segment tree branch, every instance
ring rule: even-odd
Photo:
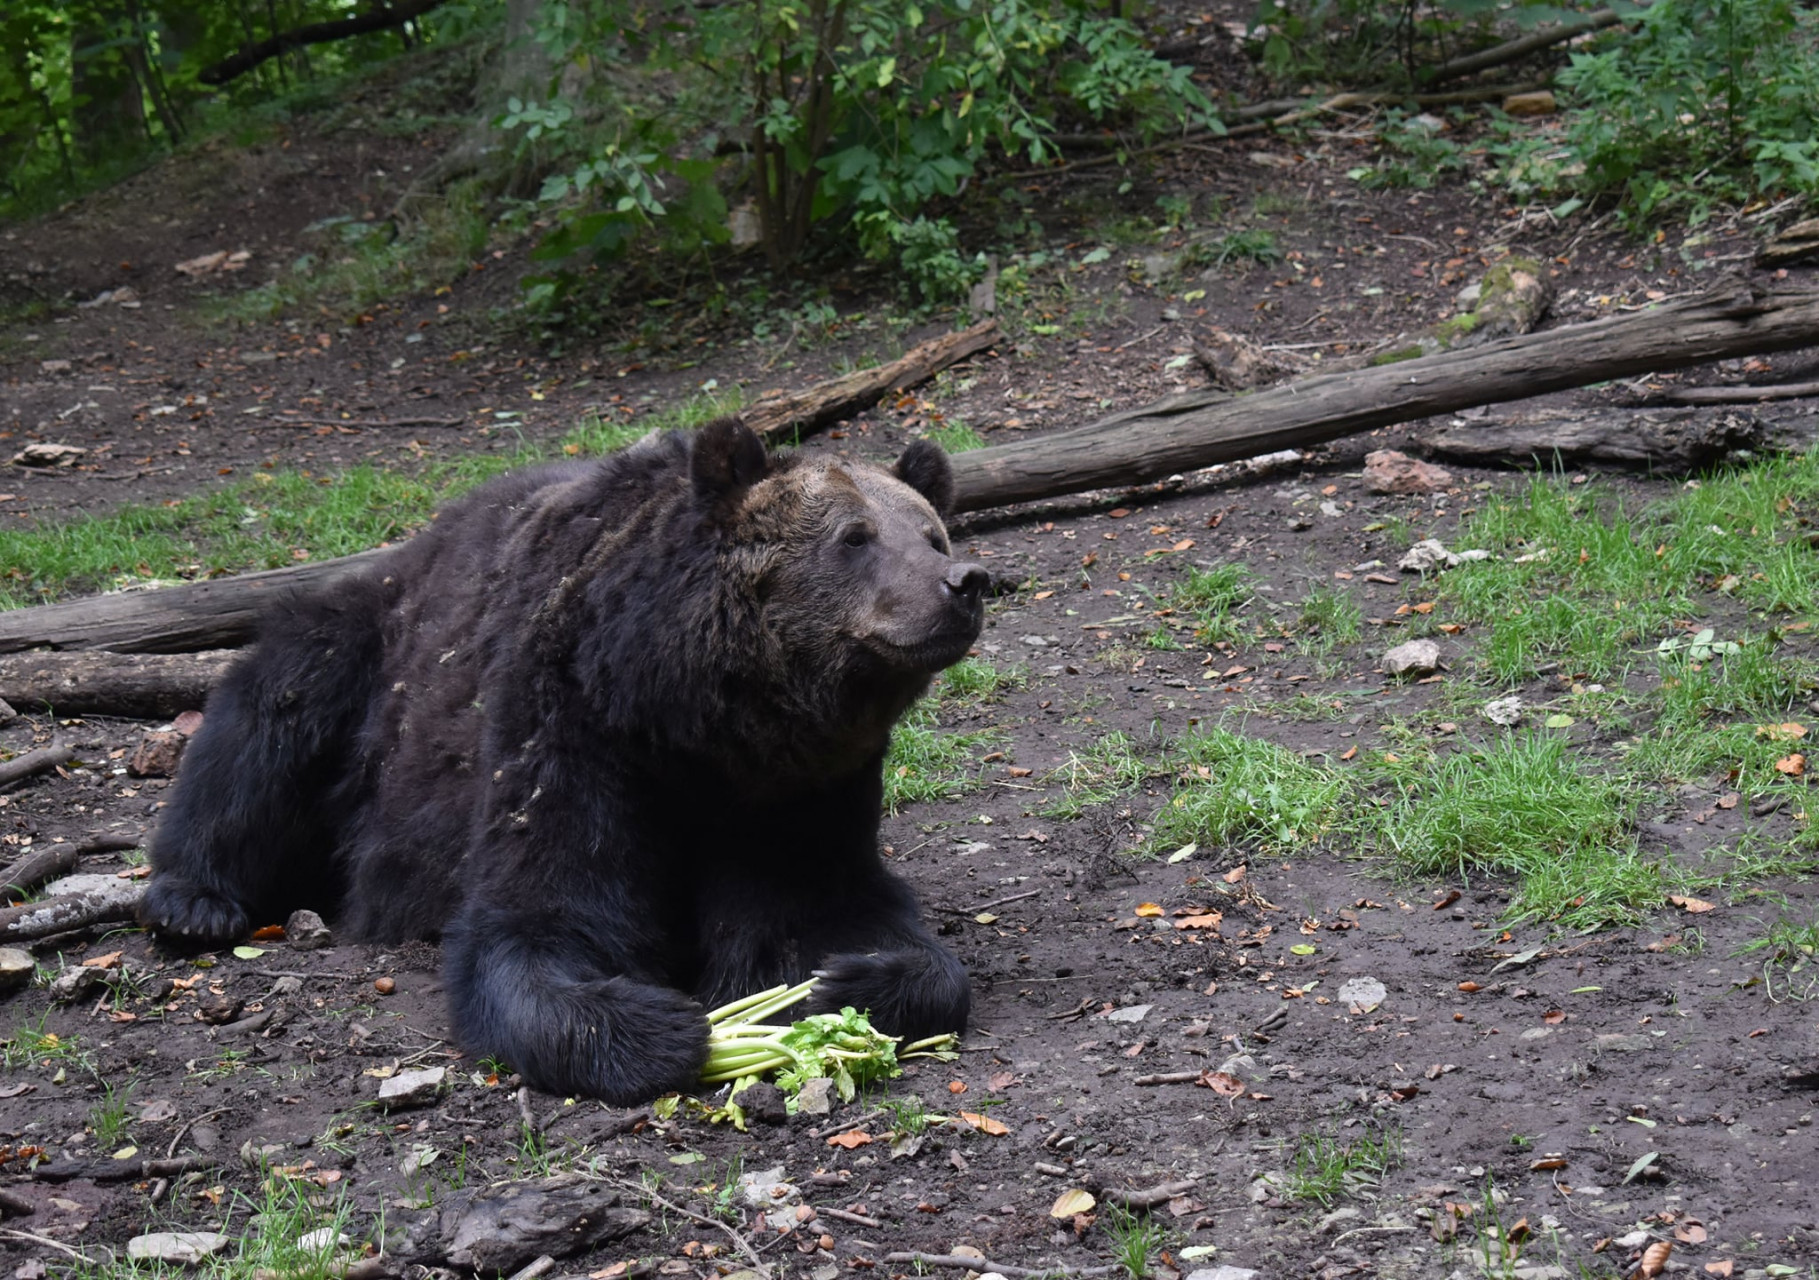
[[[368,12],[346,18],[306,25],[275,34],[261,41],[247,43],[235,54],[201,70],[197,78],[204,84],[219,86],[226,83],[279,55],[307,45],[327,43],[403,25],[442,5],[446,0],[395,0],[391,3],[381,2]]]

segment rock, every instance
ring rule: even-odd
[[[1346,1223],[1356,1221],[1362,1217],[1362,1211],[1354,1206],[1343,1206],[1323,1216],[1317,1225],[1316,1232],[1320,1234],[1330,1233]]]
[[[135,777],[174,777],[188,738],[175,731],[146,731],[128,764],[128,773]]]
[[[1259,1280],[1260,1272],[1256,1270],[1224,1265],[1215,1267],[1197,1269],[1187,1273],[1186,1280]]]
[[[1268,1071],[1260,1067],[1254,1058],[1249,1053],[1239,1053],[1229,1057],[1217,1068],[1218,1072],[1246,1081],[1268,1079]]]
[[[731,1099],[741,1107],[748,1119],[769,1125],[783,1125],[788,1119],[786,1100],[781,1090],[768,1082],[760,1081],[749,1085]]]
[[[1552,115],[1557,111],[1555,96],[1548,89],[1531,92],[1512,94],[1505,97],[1502,104],[1503,111],[1508,115],[1530,117]]]
[[[1387,990],[1380,981],[1370,977],[1351,978],[1338,989],[1338,1000],[1349,1007],[1354,1007],[1363,1012],[1369,1012],[1382,1004],[1387,997]]]
[[[333,934],[318,914],[307,909],[299,909],[291,914],[284,927],[286,941],[296,950],[314,950],[333,946]]]
[[[1602,1052],[1649,1052],[1656,1046],[1654,1040],[1646,1034],[1638,1033],[1634,1034],[1610,1033],[1598,1035],[1595,1041],[1595,1048]]]
[[[4,700],[0,698],[0,727],[9,724],[18,718],[17,710]]]
[[[1413,458],[1396,450],[1376,450],[1366,455],[1363,472],[1366,488],[1371,493],[1401,495],[1422,494],[1445,490],[1455,484],[1455,477],[1445,469]]]
[[[28,445],[13,456],[12,460],[15,465],[31,467],[65,467],[73,465],[76,460],[88,451],[84,448],[49,442],[36,442]]]
[[[798,1091],[797,1113],[809,1115],[828,1115],[831,1110],[831,1091],[833,1082],[826,1078],[817,1078],[805,1082]]]
[[[801,1197],[799,1188],[785,1179],[783,1164],[768,1169],[740,1174],[738,1183],[744,1202],[748,1207],[770,1209],[782,1205],[792,1205]]]
[[[55,1003],[67,1004],[84,998],[102,981],[103,973],[101,969],[76,966],[62,970],[51,982],[48,989],[51,998]]]
[[[1194,353],[1217,386],[1230,391],[1250,390],[1293,376],[1305,367],[1305,362],[1285,353],[1271,353],[1245,337],[1214,327],[1199,341],[1194,344]]]
[[[9,947],[0,949],[0,995],[5,995],[24,988],[29,984],[35,972],[36,964],[29,952]]]
[[[144,882],[134,880],[124,880],[112,874],[80,873],[62,877],[44,886],[41,894],[44,899],[69,896],[83,896],[92,898],[109,907],[118,906],[127,907],[135,905],[143,894]]]
[[[220,1233],[200,1231],[153,1232],[130,1239],[126,1244],[127,1258],[137,1261],[150,1261],[176,1265],[191,1265],[199,1263],[218,1252],[230,1242],[230,1237]]]
[[[434,1067],[423,1070],[400,1072],[381,1082],[377,1100],[386,1109],[400,1109],[434,1104],[440,1094],[446,1072],[445,1067]]]
[[[294,1246],[300,1251],[313,1254],[320,1254],[349,1243],[349,1236],[331,1227],[322,1227],[311,1231],[298,1238]]]
[[[618,1193],[577,1173],[544,1179],[510,1182],[489,1187],[472,1196],[463,1208],[443,1212],[441,1235],[446,1263],[455,1267],[484,1272],[509,1272],[542,1255],[567,1257],[622,1238],[650,1223],[650,1213],[621,1205]]]
[[[1142,1022],[1154,1006],[1147,1004],[1127,1006],[1103,1015],[1106,1022],[1134,1024]]]
[[[1461,558],[1450,552],[1437,539],[1424,539],[1412,545],[1398,562],[1398,568],[1406,572],[1426,573],[1432,570],[1450,568],[1461,562]]]
[[[1482,710],[1484,718],[1495,724],[1505,727],[1512,727],[1520,722],[1523,712],[1523,702],[1520,696],[1513,695],[1486,703]]]
[[[1434,641],[1422,639],[1405,642],[1385,652],[1380,660],[1382,670],[1392,676],[1425,676],[1436,672],[1440,665],[1440,653],[1438,645]]]

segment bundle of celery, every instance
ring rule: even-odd
[[[793,1113],[801,1085],[812,1079],[830,1078],[843,1100],[852,1101],[860,1085],[900,1075],[900,1058],[921,1057],[954,1060],[957,1037],[948,1033],[901,1047],[898,1039],[875,1031],[866,1016],[849,1007],[838,1013],[811,1015],[784,1027],[766,1021],[809,996],[816,983],[812,979],[791,987],[778,986],[728,1004],[709,1013],[710,1033],[709,1052],[701,1080],[707,1084],[734,1082],[734,1096],[747,1084],[775,1071]]]

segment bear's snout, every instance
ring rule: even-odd
[[[989,574],[982,566],[973,563],[957,562],[949,566],[944,580],[947,590],[970,605],[978,601],[983,595],[990,582]]]

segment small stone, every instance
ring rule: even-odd
[[[1351,978],[1338,989],[1338,998],[1341,1003],[1368,1013],[1382,1004],[1387,997],[1387,992],[1382,982],[1370,977]]]
[[[207,997],[203,999],[197,1011],[197,1015],[201,1021],[211,1025],[221,1026],[234,1021],[242,1011],[244,1004],[242,1000],[229,996],[224,995]]]
[[[1450,568],[1460,563],[1460,558],[1450,552],[1437,539],[1424,539],[1412,545],[1398,563],[1398,568],[1405,572],[1427,573],[1432,570]]]
[[[1188,1273],[1185,1280],[1259,1280],[1260,1272],[1256,1270],[1224,1265],[1218,1267],[1197,1269]]]
[[[378,1097],[380,1105],[388,1109],[399,1109],[433,1104],[439,1097],[447,1068],[434,1067],[417,1071],[400,1072],[381,1082]]]
[[[64,1004],[82,999],[102,981],[103,973],[99,968],[71,967],[63,970],[49,985],[49,995],[54,1002]]]
[[[43,374],[62,374],[69,373],[74,369],[71,361],[67,359],[46,359],[40,361],[40,369]]]
[[[832,1103],[831,1099],[832,1079],[816,1078],[805,1082],[798,1091],[797,1114],[818,1115],[826,1115],[830,1113]]]
[[[9,994],[28,985],[35,972],[36,965],[32,956],[23,949],[10,948],[0,948],[0,995]]]
[[[1134,1024],[1142,1022],[1154,1006],[1147,1004],[1133,1005],[1118,1009],[1104,1015],[1106,1021],[1110,1022]]]
[[[295,1246],[299,1251],[311,1254],[319,1254],[349,1243],[349,1236],[331,1227],[322,1227],[311,1231],[298,1238]]]
[[[1530,92],[1507,95],[1502,104],[1503,111],[1510,116],[1531,117],[1551,115],[1557,111],[1557,104],[1554,96],[1548,89]]]
[[[378,994],[385,995],[393,994],[396,986],[395,981],[391,976],[382,976],[374,981],[374,989]]]
[[[1633,1034],[1612,1033],[1596,1036],[1595,1047],[1602,1052],[1646,1052],[1655,1048],[1655,1042],[1646,1034]]]
[[[229,1237],[221,1233],[190,1231],[150,1233],[130,1239],[126,1246],[128,1258],[137,1261],[151,1261],[177,1265],[191,1265],[199,1263],[218,1252],[229,1243]]]
[[[174,777],[187,741],[186,736],[174,731],[154,731],[144,733],[138,746],[128,764],[128,773],[135,777]]]
[[[1511,727],[1519,723],[1523,713],[1523,700],[1518,696],[1513,695],[1486,703],[1482,712],[1484,718],[1495,724],[1505,727]]]
[[[65,467],[73,465],[76,459],[86,454],[87,449],[58,443],[39,442],[30,444],[13,456],[12,461],[17,465],[29,467]]]
[[[1344,1206],[1325,1215],[1318,1224],[1316,1230],[1320,1234],[1325,1234],[1333,1231],[1345,1223],[1357,1220],[1362,1217],[1362,1211],[1354,1206]]]
[[[1366,455],[1363,470],[1363,477],[1367,491],[1378,494],[1406,495],[1431,493],[1452,487],[1456,482],[1454,475],[1443,468],[1413,458],[1396,450],[1376,450]]]
[[[317,912],[306,909],[299,909],[291,914],[284,926],[286,941],[296,950],[315,950],[333,946],[333,934]]]
[[[1392,676],[1426,676],[1438,670],[1440,665],[1440,649],[1434,641],[1422,639],[1409,641],[1386,651],[1380,660],[1381,670]]]

